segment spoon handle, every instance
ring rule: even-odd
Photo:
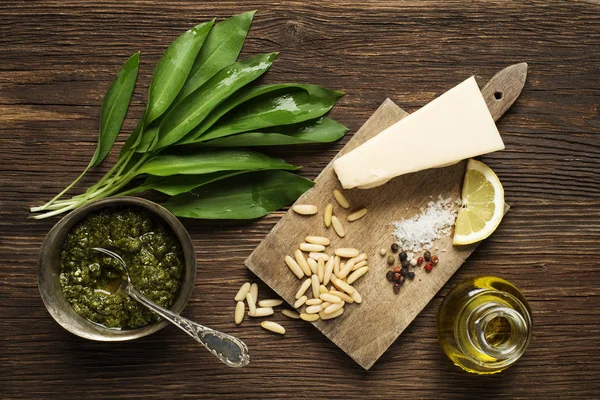
[[[130,284],[126,284],[125,291],[136,300],[175,325],[199,342],[214,355],[225,364],[232,367],[242,367],[248,364],[250,360],[248,349],[245,343],[238,339],[232,336],[209,328],[191,321],[176,314],[156,304],[145,297]]]

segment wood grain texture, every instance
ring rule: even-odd
[[[242,399],[333,397],[386,399],[491,398],[519,399],[556,398],[591,399],[600,393],[600,359],[595,355],[600,336],[600,109],[600,6],[597,1],[353,1],[349,0],[276,2],[260,0],[248,5],[230,1],[0,1],[0,296],[0,398],[213,398]],[[498,123],[507,149],[482,158],[501,178],[511,210],[491,239],[483,243],[368,373],[363,370],[317,330],[303,322],[274,317],[288,328],[283,338],[262,330],[256,320],[237,328],[233,324],[234,296],[242,281],[254,279],[242,263],[282,216],[284,210],[248,224],[184,221],[195,243],[199,269],[195,291],[183,316],[237,334],[251,347],[253,362],[246,370],[232,370],[215,363],[212,357],[172,326],[139,341],[117,344],[88,342],[63,331],[46,312],[36,287],[35,268],[39,246],[54,221],[28,221],[27,207],[47,200],[69,183],[87,164],[94,151],[101,99],[121,64],[135,51],[142,50],[141,76],[123,132],[129,132],[142,111],[152,68],[166,46],[183,30],[211,17],[223,18],[251,8],[259,10],[242,54],[282,51],[276,63],[264,78],[264,83],[309,82],[346,90],[346,94],[331,115],[352,129],[347,137],[332,146],[305,146],[272,152],[304,167],[301,174],[314,179],[387,96],[410,113],[425,104],[464,77],[474,73],[487,78],[506,65],[526,61],[529,65],[527,82],[521,97]],[[496,376],[478,377],[460,371],[445,358],[435,339],[435,314],[444,295],[460,280],[485,273],[507,278],[521,288],[532,306],[535,327],[530,349],[516,365]],[[93,182],[108,168],[113,157],[83,181],[79,190]],[[259,286],[262,298],[274,295],[263,285]]]
[[[432,273],[426,273],[422,267],[411,269],[417,274],[414,281],[407,280],[398,295],[392,292],[392,286],[384,276],[391,269],[377,251],[382,248],[388,249],[393,241],[393,221],[411,218],[439,196],[452,202],[459,200],[466,165],[464,161],[445,168],[430,169],[398,177],[381,186],[366,190],[356,189],[343,191],[333,168],[333,161],[364,143],[409,114],[387,99],[316,178],[316,185],[300,197],[295,204],[315,204],[320,211],[316,216],[301,216],[290,209],[245,262],[246,266],[290,305],[294,305],[296,292],[306,277],[299,281],[283,262],[284,255],[292,256],[307,235],[327,236],[332,242],[325,251],[331,256],[336,248],[356,248],[368,255],[369,272],[353,285],[363,299],[361,304],[346,304],[343,315],[334,320],[313,322],[314,326],[367,371],[418,315],[476,248],[476,245],[453,246],[451,236],[444,235],[433,242],[432,253],[442,260]],[[334,215],[338,216],[345,231],[345,238],[340,238],[331,227],[326,229],[323,220],[324,209],[328,203],[334,203]],[[349,211],[341,208],[331,194],[334,189],[341,190],[351,205]],[[366,216],[353,224],[345,219],[352,211],[366,206],[369,210]],[[398,254],[392,254],[396,260],[395,266],[399,265]],[[506,85],[500,90],[507,91],[513,85]],[[491,98],[489,104],[496,104]]]

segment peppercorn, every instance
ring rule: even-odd
[[[410,266],[413,267],[417,266],[417,260],[413,258],[413,259],[410,260]]]
[[[391,246],[391,250],[394,254],[395,253],[399,250],[399,245],[397,243],[393,243]]]
[[[411,280],[413,280],[415,276],[415,273],[411,271],[409,272],[408,273],[408,278]]]
[[[408,256],[406,252],[404,251],[402,251],[399,256],[400,260],[401,262],[402,260],[402,262],[407,260]]]
[[[429,262],[427,262],[424,267],[424,268],[427,272],[431,272],[433,268],[433,265]]]
[[[394,273],[399,273],[401,272],[401,268],[400,266],[396,266],[393,270]]]
[[[400,285],[404,284],[405,280],[406,279],[402,276],[400,276],[399,279],[395,280],[395,283],[398,283]]]
[[[387,262],[389,266],[392,266],[394,264],[395,260],[395,259],[392,255],[388,256]]]
[[[405,277],[408,275],[408,269],[404,268],[402,268],[400,272],[401,275]]]
[[[394,273],[393,278],[394,276],[394,281],[399,281],[401,277],[401,274],[399,273]]]
[[[435,266],[437,265],[439,261],[439,257],[436,255],[432,257],[431,260],[432,265]]]
[[[394,284],[393,287],[393,292],[396,294],[398,294],[400,290],[400,285],[398,284]]]
[[[427,250],[425,251],[423,256],[425,261],[429,262],[431,259],[431,254],[429,250]]]
[[[386,274],[386,277],[389,282],[393,282],[394,278],[394,272],[390,271],[389,270]]]
[[[424,261],[423,256],[422,258],[421,256],[417,258],[417,265],[420,266],[423,262]]]
[[[408,259],[403,261],[402,260],[401,264],[403,268],[408,268],[410,265],[410,261]]]

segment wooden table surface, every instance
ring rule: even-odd
[[[246,5],[232,1],[1,1],[0,12],[0,398],[204,398],[251,399],[276,398],[598,398],[600,394],[600,263],[600,4],[596,1],[361,1],[277,2],[257,1]],[[313,178],[387,96],[410,113],[473,73],[484,81],[506,65],[528,61],[530,74],[521,97],[498,124],[507,150],[482,157],[501,177],[511,209],[494,235],[488,238],[368,373],[308,324],[285,320],[288,332],[283,338],[267,333],[254,320],[237,327],[232,323],[233,297],[241,283],[252,278],[242,263],[280,218],[281,211],[253,223],[185,222],[194,240],[199,267],[194,295],[183,314],[199,322],[237,335],[248,343],[253,358],[249,368],[230,370],[172,326],[147,338],[127,343],[96,343],[70,335],[51,319],[40,298],[36,282],[36,259],[42,239],[57,219],[37,221],[28,218],[28,206],[43,203],[65,186],[85,167],[94,150],[102,95],[128,54],[142,50],[141,75],[124,132],[131,128],[142,111],[152,67],[168,43],[189,26],[214,17],[223,18],[255,7],[258,11],[243,53],[282,52],[264,82],[310,82],[347,91],[331,115],[351,128],[342,142],[327,146],[299,147],[278,152],[291,162],[305,166],[301,174]],[[446,359],[435,339],[435,313],[448,290],[464,278],[489,273],[509,279],[521,288],[531,304],[535,325],[532,343],[524,357],[510,369],[495,376],[479,377],[462,372]],[[108,168],[109,162],[84,179],[89,185]],[[268,289],[260,285],[263,299]]]

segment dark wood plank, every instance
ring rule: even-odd
[[[253,362],[246,370],[232,370],[213,362],[212,357],[172,327],[132,344],[91,343],[63,331],[48,315],[38,295],[35,278],[37,250],[54,221],[29,221],[26,207],[46,200],[71,181],[87,163],[93,151],[101,98],[120,65],[133,51],[142,50],[141,76],[126,128],[131,129],[141,112],[152,67],[166,45],[187,27],[214,16],[222,18],[248,9],[239,2],[155,1],[2,1],[0,5],[0,307],[0,397],[71,398],[96,397],[165,398],[304,398],[309,397],[382,398],[595,398],[600,392],[600,360],[594,355],[600,336],[600,277],[598,270],[600,234],[600,8],[599,2],[532,1],[528,2],[410,1],[253,2],[252,7],[259,10],[243,53],[282,51],[264,82],[301,81],[345,89],[347,94],[331,114],[355,132],[387,96],[410,113],[473,73],[487,79],[504,66],[524,61],[529,63],[528,80],[520,98],[499,123],[507,150],[482,157],[502,179],[511,211],[493,236],[482,245],[368,373],[364,371],[312,327],[297,321],[285,321],[289,333],[280,338],[262,331],[256,321],[235,329],[232,322],[233,296],[241,283],[250,277],[242,262],[283,215],[281,211],[255,222],[240,224],[185,221],[195,241],[199,266],[196,291],[184,314],[202,323],[239,334],[251,347]],[[534,338],[528,353],[515,366],[497,376],[479,377],[461,372],[445,358],[435,340],[435,313],[445,293],[463,278],[489,273],[511,279],[528,297],[534,313]],[[314,179],[348,138],[336,144],[279,151],[288,161],[306,166],[302,173]],[[88,185],[108,167],[103,166],[84,180]]]

